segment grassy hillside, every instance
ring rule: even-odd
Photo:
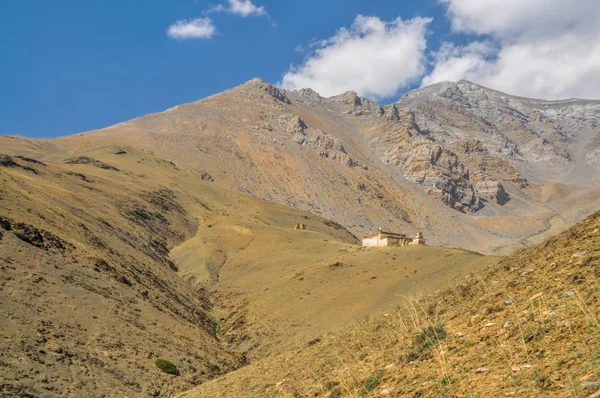
[[[157,394],[167,396],[242,365],[243,356],[224,347],[216,336],[217,325],[212,316],[212,306],[207,290],[186,282],[185,260],[179,266],[170,257],[170,249],[194,237],[209,225],[237,219],[241,223],[253,222],[269,227],[260,217],[277,218],[281,224],[289,225],[305,216],[322,239],[356,240],[347,232],[327,225],[318,217],[227,192],[150,155],[127,148],[108,147],[77,157],[51,155],[51,161],[42,160],[48,153],[24,141],[14,142],[13,154],[0,156],[0,336],[2,393],[41,396],[69,395],[78,392],[93,395],[118,391],[119,395]],[[158,356],[173,361],[184,376],[175,378],[160,371],[153,363]],[[208,252],[221,250],[207,242]],[[204,264],[196,263],[201,274]],[[15,155],[26,152],[30,157]]]
[[[480,274],[473,274],[456,284],[367,320],[359,322],[339,333],[323,335],[310,341],[303,347],[262,359],[182,395],[186,397],[275,397],[406,396],[410,397],[467,396],[561,396],[586,397],[598,390],[600,381],[600,211],[574,227],[544,243],[519,252]]]
[[[187,172],[146,152],[125,147],[107,146],[73,156],[48,142],[3,137],[0,159],[0,300],[0,393],[5,395],[60,396],[170,396],[231,371],[255,359],[305,345],[318,336],[339,329],[367,315],[377,313],[406,297],[433,290],[459,275],[482,268],[499,260],[455,249],[430,248],[362,250],[356,237],[339,225],[307,212],[266,202],[219,188],[210,175]],[[294,230],[295,223],[305,223],[306,230]]]
[[[460,250],[430,247],[376,248],[364,249],[358,246],[314,236],[309,232],[288,229],[268,242],[256,242],[237,256],[231,258],[223,269],[218,283],[213,287],[217,305],[217,317],[219,321],[219,335],[228,346],[244,353],[252,359],[294,348],[303,347],[310,341],[326,333],[340,330],[355,321],[380,313],[411,298],[416,298],[451,283],[455,279],[471,272],[479,272],[489,265],[497,263],[498,259]]]

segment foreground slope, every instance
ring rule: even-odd
[[[199,175],[209,174],[219,186],[270,201],[309,211],[342,224],[357,236],[369,233],[380,226],[413,234],[422,230],[433,245],[459,247],[486,253],[507,253],[530,237],[532,241],[561,230],[579,220],[600,204],[600,169],[597,159],[600,128],[600,101],[541,101],[515,97],[466,82],[438,84],[408,93],[397,103],[382,106],[350,92],[325,99],[312,90],[282,91],[256,78],[242,85],[205,99],[101,129],[55,140],[54,144],[76,152],[86,151],[111,144],[126,145],[149,151]]]
[[[360,396],[587,396],[600,389],[600,290],[600,211],[576,226],[544,243],[516,253],[480,275],[472,275],[461,282],[403,306],[390,309],[386,314],[358,323],[341,333],[326,335],[312,341],[304,347],[260,360],[182,395],[188,397],[240,396],[325,397]]]

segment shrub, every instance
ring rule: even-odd
[[[358,396],[366,395],[376,388],[381,382],[381,380],[384,374],[384,371],[380,369],[372,373],[363,383],[361,387],[358,392]]]
[[[446,338],[447,334],[444,328],[444,324],[440,324],[432,325],[425,327],[414,335],[412,345],[405,357],[406,362],[410,362],[419,359],[423,359],[428,357],[430,352],[433,347]]]
[[[343,396],[344,394],[341,388],[339,387],[334,387],[330,392],[329,394],[329,398],[338,398]]]
[[[441,381],[441,385],[444,387],[450,386],[456,382],[456,380],[452,375],[448,374],[443,377]]]
[[[159,369],[168,374],[176,375],[180,375],[180,373],[176,366],[171,362],[167,360],[160,358],[155,359],[155,364]]]

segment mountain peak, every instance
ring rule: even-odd
[[[358,106],[362,105],[362,103],[361,99],[355,91],[347,91],[343,93],[335,96],[329,97],[328,99],[336,102],[340,102],[351,105]]]
[[[260,78],[258,77],[254,77],[256,78],[253,78],[244,83],[244,85],[253,84],[265,84],[266,82]]]

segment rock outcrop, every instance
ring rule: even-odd
[[[310,147],[318,151],[321,157],[337,161],[351,167],[357,166],[358,162],[347,153],[340,139],[328,134],[323,134],[320,130],[309,128],[303,119],[296,115],[286,114],[279,117],[278,122],[280,125],[285,126],[286,133],[292,136],[292,140],[297,144]]]

